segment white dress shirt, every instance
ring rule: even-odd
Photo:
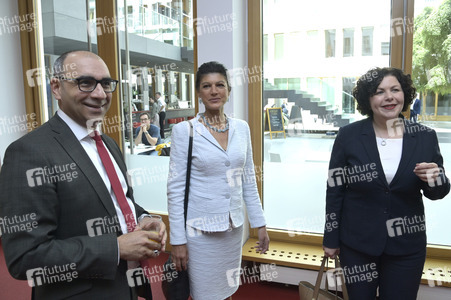
[[[57,111],[59,117],[67,124],[79,141],[93,163],[104,182],[106,187],[110,194],[117,214],[121,229],[124,234],[128,232],[124,216],[115,195],[105,169],[103,165],[94,140],[88,135],[89,133],[87,128],[81,126],[74,121],[61,110]],[[127,184],[122,172],[107,147],[105,146],[112,161],[116,172],[118,176],[125,195],[127,195]],[[136,213],[134,205],[130,198],[126,197],[129,206],[132,211],[136,222]]]

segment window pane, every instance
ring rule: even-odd
[[[158,156],[158,152],[154,151],[147,137],[141,135],[141,140],[138,140],[141,122],[139,117],[143,113],[149,113],[152,125],[149,129],[153,129],[155,133],[160,132],[161,139],[159,144],[168,144],[171,140],[171,130],[173,125],[194,116],[194,85],[192,0],[166,2],[161,2],[151,5],[145,5],[137,2],[133,4],[133,9],[128,11],[128,33],[131,38],[129,43],[130,59],[132,63],[129,70],[125,64],[122,66],[123,82],[123,99],[131,99],[131,106],[128,105],[128,101],[124,103],[124,115],[128,124],[132,127],[132,132],[126,132],[126,160],[136,200],[140,205],[164,212],[167,210],[166,184],[169,168],[169,156]],[[158,113],[160,107],[156,98],[157,91],[161,93],[161,100],[166,104],[165,121],[161,124],[160,119],[162,115]],[[152,43],[153,50],[141,54],[137,43]],[[125,31],[125,23],[124,16],[118,16],[121,30]],[[175,60],[172,56],[173,50],[182,54],[181,60]],[[203,34],[209,34],[210,28],[199,26],[199,30],[204,30]],[[123,6],[123,2],[118,1],[119,9]],[[130,98],[127,92],[130,87],[131,93]],[[125,49],[126,45],[121,43],[121,48]],[[148,198],[149,192],[153,196]],[[156,53],[165,53],[157,56]],[[145,144],[136,146],[137,143]]]
[[[354,29],[344,29],[343,32],[343,56],[346,57],[353,56],[354,54]]]
[[[362,56],[371,56],[373,52],[373,29],[372,27],[368,27],[366,28],[362,28]]]
[[[449,22],[451,16],[450,1],[439,0],[433,1],[416,1],[414,9],[415,14],[414,23],[412,70],[412,77],[417,90],[421,105],[418,121],[434,129],[437,133],[440,148],[444,161],[444,168],[450,178],[451,166],[451,61],[450,31]],[[451,220],[447,213],[451,208],[451,195],[449,195],[440,201],[424,201],[426,216],[428,222],[427,231],[428,243],[446,245],[451,245],[451,236],[447,233],[451,225]],[[412,30],[412,22],[405,20],[404,25],[408,30]]]
[[[326,57],[335,57],[335,30],[326,30],[325,33],[325,52]]]
[[[282,34],[275,34],[274,38],[275,40],[275,51],[274,49],[275,56],[275,60],[281,60],[284,56],[284,35]]]
[[[391,1],[353,0],[338,1],[332,0],[306,1],[284,0],[283,5],[279,5],[273,0],[266,0],[263,7],[263,33],[265,38],[263,51],[265,76],[263,107],[280,107],[286,99],[288,112],[285,127],[287,136],[271,134],[267,131],[264,136],[264,160],[263,165],[265,177],[263,184],[263,198],[268,227],[319,233],[323,233],[326,185],[329,161],[334,138],[329,132],[336,132],[340,127],[362,118],[355,109],[355,103],[351,95],[356,80],[369,69],[375,66],[384,67],[389,66],[389,56],[378,49],[382,43],[390,46],[390,35]],[[372,49],[375,41],[378,46],[377,52]]]

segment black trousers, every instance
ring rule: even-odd
[[[165,137],[164,132],[164,128],[166,113],[164,112],[159,112],[159,117],[160,131],[160,135],[163,140]]]
[[[340,248],[340,260],[343,271],[350,300],[373,300],[376,298],[377,288],[379,288],[379,300],[416,300],[421,278],[426,255],[426,248],[420,251],[409,255],[389,255],[384,253],[380,256],[371,256],[348,247],[342,244]]]

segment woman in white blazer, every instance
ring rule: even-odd
[[[191,295],[194,300],[222,300],[230,297],[237,290],[239,285],[244,216],[244,202],[246,206],[251,228],[258,228],[259,241],[256,247],[260,253],[265,253],[269,246],[269,239],[266,229],[266,224],[256,185],[249,126],[245,121],[230,118],[224,114],[224,105],[228,100],[231,88],[229,82],[226,69],[222,64],[215,62],[208,62],[199,67],[196,77],[196,89],[205,107],[205,112],[199,114],[191,121],[193,126],[193,144],[191,174],[186,226],[184,220],[184,195],[190,127],[188,122],[181,122],[172,128],[170,166],[168,184],[168,208],[170,227],[170,240],[172,247],[172,258],[178,270],[185,269],[189,271]]]

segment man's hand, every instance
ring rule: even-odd
[[[133,261],[139,261],[155,257],[159,255],[153,251],[156,250],[160,250],[162,246],[160,243],[161,239],[158,234],[148,231],[144,231],[139,228],[133,232],[122,235],[118,237],[118,241],[120,254],[120,258],[124,260]]]
[[[146,124],[142,123],[141,125],[141,129],[144,133],[147,132],[147,128]]]
[[[162,220],[158,218],[157,218],[146,217],[142,218],[138,225],[138,227],[142,230],[149,231],[151,232],[158,231],[158,236],[160,240],[161,248],[162,249],[156,249],[163,252],[164,252],[166,244],[167,236],[166,226]]]

